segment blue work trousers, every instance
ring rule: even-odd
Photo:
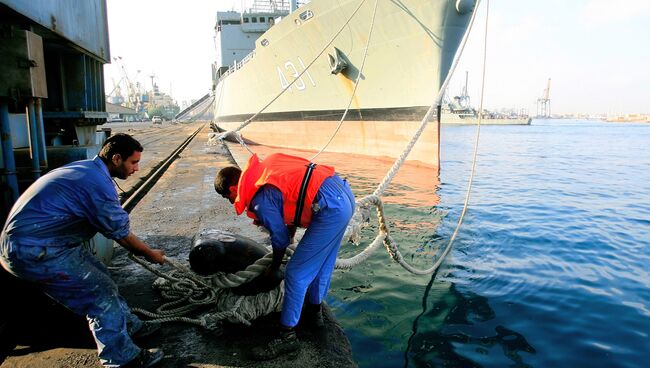
[[[110,367],[122,366],[135,358],[141,349],[134,344],[127,330],[127,324],[130,331],[136,331],[142,326],[142,322],[132,314],[124,299],[119,295],[117,286],[111,278],[106,267],[81,246],[63,247],[16,246],[8,241],[3,241],[0,251],[0,262],[5,269],[19,278],[37,283],[46,294],[79,315],[86,316],[97,345],[99,358],[103,365]]]
[[[318,205],[318,210],[313,214],[311,222],[286,267],[285,274],[285,293],[280,321],[283,326],[292,327],[297,326],[306,294],[308,303],[320,304],[325,297],[328,291],[332,274],[340,245],[348,223],[354,211],[355,203],[354,196],[347,182],[336,175],[325,180],[321,186],[315,201]]]

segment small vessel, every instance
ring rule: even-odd
[[[214,122],[220,130],[233,130],[255,115],[253,122],[241,130],[242,136],[250,142],[273,146],[307,150],[321,150],[328,142],[327,151],[390,157],[399,156],[437,96],[447,76],[460,44],[467,31],[476,4],[475,0],[314,0],[305,4],[288,4],[266,0],[255,2],[252,8],[244,12],[217,12],[216,32],[217,60],[213,67]],[[439,124],[428,124],[421,140],[415,145],[409,159],[428,165],[439,165]]]
[[[471,105],[470,98],[467,91],[468,81],[468,72],[466,72],[465,84],[460,95],[454,96],[452,99],[447,96],[443,99],[443,103],[441,123],[446,124],[473,125],[478,123],[479,112]],[[506,110],[499,112],[495,111],[483,110],[482,114],[481,124],[490,125],[530,125],[532,118],[526,113],[522,111]]]
[[[499,112],[484,110],[482,115],[481,124],[484,125],[531,125],[532,118],[526,114],[512,111],[503,112]],[[470,125],[477,124],[479,120],[478,118],[479,114],[477,110],[470,107],[464,108],[460,108],[453,104],[449,104],[443,108],[441,122],[443,124],[449,124]]]
[[[526,116],[501,114],[501,113],[488,112],[481,118],[481,125],[530,125],[533,118]],[[479,119],[477,114],[469,115],[452,113],[443,111],[441,123],[444,124],[473,125],[478,124]]]

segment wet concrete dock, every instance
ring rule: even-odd
[[[202,130],[152,189],[131,213],[131,230],[151,246],[164,249],[169,257],[179,261],[187,262],[193,236],[202,229],[217,228],[244,235],[262,243],[268,243],[267,235],[258,230],[246,217],[236,217],[232,206],[213,191],[213,178],[220,168],[233,164],[232,159],[223,146],[206,146],[209,129],[206,123]],[[252,327],[226,323],[218,331],[212,332],[190,324],[176,323],[163,324],[161,331],[141,344],[144,348],[159,347],[166,351],[161,367],[354,367],[350,345],[342,330],[328,310],[326,314],[326,328],[316,332],[299,327],[298,336],[301,342],[300,353],[265,362],[252,361],[248,353],[252,348],[263,344],[272,334],[278,315],[266,316],[254,322]],[[46,309],[34,308],[37,314],[17,335],[16,346],[9,350],[0,367],[99,367],[93,342],[84,320],[68,315],[50,304]],[[125,250],[117,246],[110,270],[130,306],[153,310],[163,301],[150,287],[156,276],[128,259]],[[171,138],[148,143],[138,135],[149,134],[147,130],[138,131],[125,126],[124,130],[144,142],[143,157],[165,157],[176,145]],[[179,143],[201,124],[193,123],[187,125],[163,127],[160,133],[167,129],[174,129]],[[125,191],[138,180],[134,177],[129,184],[117,181]],[[148,165],[144,161],[140,175],[144,175]],[[48,315],[51,309],[65,316]],[[162,271],[171,269],[167,266],[158,266]],[[68,339],[61,337],[67,333],[74,335]],[[38,334],[39,339],[29,338]],[[113,127],[113,133],[121,130]]]

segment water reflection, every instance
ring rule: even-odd
[[[529,344],[523,335],[504,326],[490,323],[496,316],[485,297],[468,292],[461,293],[453,283],[446,294],[431,296],[430,291],[435,279],[435,274],[425,292],[422,302],[423,311],[414,321],[412,331],[405,353],[405,367],[481,367],[483,362],[490,362],[489,366],[500,359],[494,355],[488,359],[484,357],[501,353],[509,362],[503,360],[503,366],[520,367],[529,367],[521,353],[536,354],[535,348]]]
[[[437,205],[440,200],[439,196],[435,193],[440,184],[437,168],[429,166],[415,165],[407,162],[400,169],[382,199],[385,203],[411,207],[432,207]],[[313,161],[317,163],[334,166],[340,175],[350,181],[355,195],[359,198],[372,193],[390,169],[394,161],[394,159],[350,154],[323,152]],[[300,150],[279,148],[257,145],[249,147],[262,158],[270,154],[279,152],[292,155],[309,158],[316,152]],[[247,158],[251,155],[240,146],[230,145],[230,149],[234,156]]]

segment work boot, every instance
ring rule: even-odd
[[[256,360],[269,360],[277,357],[281,355],[299,350],[300,346],[297,337],[293,328],[289,329],[283,328],[278,337],[272,340],[264,347],[256,347],[252,349],[252,357]]]
[[[143,325],[138,329],[138,330],[131,334],[131,338],[134,340],[138,340],[151,335],[159,330],[160,330],[160,323],[156,323],[146,322],[141,324]]]
[[[164,353],[159,349],[142,349],[138,355],[130,362],[123,366],[123,368],[145,368],[152,367],[158,364],[163,359]]]
[[[323,319],[322,310],[322,304],[313,304],[305,303],[305,309],[303,314],[304,324],[308,327],[312,328],[319,329],[323,328],[325,324]]]

